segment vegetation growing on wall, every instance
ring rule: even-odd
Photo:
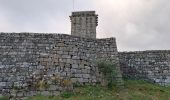
[[[107,85],[110,90],[113,86],[114,85],[116,85],[116,81],[115,83],[116,78],[115,80],[116,72],[115,65],[108,61],[102,61],[100,62],[99,62],[97,66],[98,66],[100,72],[103,72],[101,73],[105,76],[104,77],[107,81]]]

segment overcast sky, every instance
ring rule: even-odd
[[[100,38],[112,37],[116,37],[117,41],[118,50],[121,51],[146,50],[153,50],[153,49],[157,50],[170,49],[170,0],[75,0],[75,11],[91,10],[95,10],[99,17],[99,25],[97,28],[97,37]],[[61,33],[70,34],[71,29],[70,28],[70,21],[69,17],[73,9],[73,0],[0,0],[0,32],[38,32],[57,33]]]

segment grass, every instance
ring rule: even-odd
[[[8,98],[6,97],[0,97],[0,100],[8,100]]]
[[[144,81],[138,80],[126,80],[125,83],[125,89],[121,90],[118,89],[114,87],[112,90],[108,90],[108,88],[99,86],[87,86],[79,87],[75,88],[73,92],[71,93],[67,92],[60,94],[62,95],[56,96],[48,96],[50,97],[44,96],[38,96],[29,98],[28,100],[170,100],[170,87],[164,87],[146,82]]]

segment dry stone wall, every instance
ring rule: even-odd
[[[102,75],[99,71],[96,65],[97,60],[108,60],[114,63],[117,67],[118,72],[120,72],[118,55],[115,38],[101,39],[91,39],[61,34],[52,34],[30,33],[0,33],[0,94],[3,95],[11,96],[14,98],[32,96],[39,94],[44,95],[56,95],[63,91],[72,90],[73,86],[73,83],[86,84],[95,84],[102,81]],[[121,74],[118,74],[117,78],[118,82],[122,83],[121,78]]]
[[[123,76],[131,78],[139,79],[143,79],[148,80],[152,82],[157,83],[161,85],[170,85],[170,50],[156,50],[154,51],[147,51],[129,52],[119,52],[119,56],[121,69],[123,72]]]

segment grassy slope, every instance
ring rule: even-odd
[[[79,87],[74,90],[74,93],[65,93],[59,96],[54,97],[50,97],[40,96],[29,98],[29,100],[170,100],[170,87],[163,87],[156,85],[151,84],[143,81],[137,81],[127,80],[129,81],[125,81],[125,89],[123,90],[119,90],[115,89],[109,90],[107,88],[96,86],[98,87],[87,86],[83,87]]]

